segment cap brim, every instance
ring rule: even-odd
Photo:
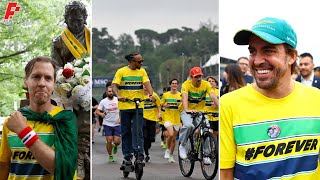
[[[200,75],[204,75],[201,73],[197,74],[192,75],[192,77],[194,77]]]
[[[274,36],[264,32],[260,31],[253,31],[245,29],[246,30],[240,30],[239,33],[238,31],[234,37],[234,43],[238,45],[247,45],[249,44],[249,40],[250,38],[253,34],[257,36],[265,41],[270,43],[273,44],[281,44],[286,42]]]

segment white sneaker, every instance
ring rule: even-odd
[[[203,159],[203,163],[206,165],[211,165],[212,163],[210,158],[208,157],[204,157]]]
[[[165,159],[169,159],[170,157],[170,150],[168,149],[166,149],[164,157]]]
[[[169,159],[168,157],[168,162],[171,163],[175,163],[175,161],[173,157],[173,155],[170,155]]]
[[[186,150],[185,147],[180,144],[179,147],[179,152],[180,158],[185,159],[187,158]]]

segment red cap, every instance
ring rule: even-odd
[[[190,75],[193,77],[199,75],[203,75],[202,71],[200,67],[193,67],[190,71]]]

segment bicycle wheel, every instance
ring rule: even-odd
[[[193,140],[192,136],[190,136],[187,141],[185,146],[187,153],[187,159],[184,159],[180,158],[180,154],[178,150],[179,165],[180,169],[180,170],[183,176],[188,177],[193,173],[195,161],[194,160],[193,154],[194,150]],[[180,143],[179,144],[180,146]]]
[[[218,147],[216,137],[215,139],[211,132],[205,132],[202,141],[202,147],[201,153],[202,153],[201,157],[202,157],[201,163],[201,167],[203,175],[204,175],[205,179],[210,180],[211,180],[216,176],[218,168]],[[204,158],[209,158],[211,162],[212,163],[204,162]]]

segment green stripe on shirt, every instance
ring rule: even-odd
[[[320,117],[301,117],[303,118],[282,119],[280,120],[268,121],[261,123],[256,123],[241,125],[234,126],[234,133],[236,144],[240,145],[257,143],[271,140],[271,139],[268,135],[268,128],[272,125],[276,125],[280,128],[280,132],[279,136],[272,140],[282,139],[296,136],[305,135],[320,135]]]

